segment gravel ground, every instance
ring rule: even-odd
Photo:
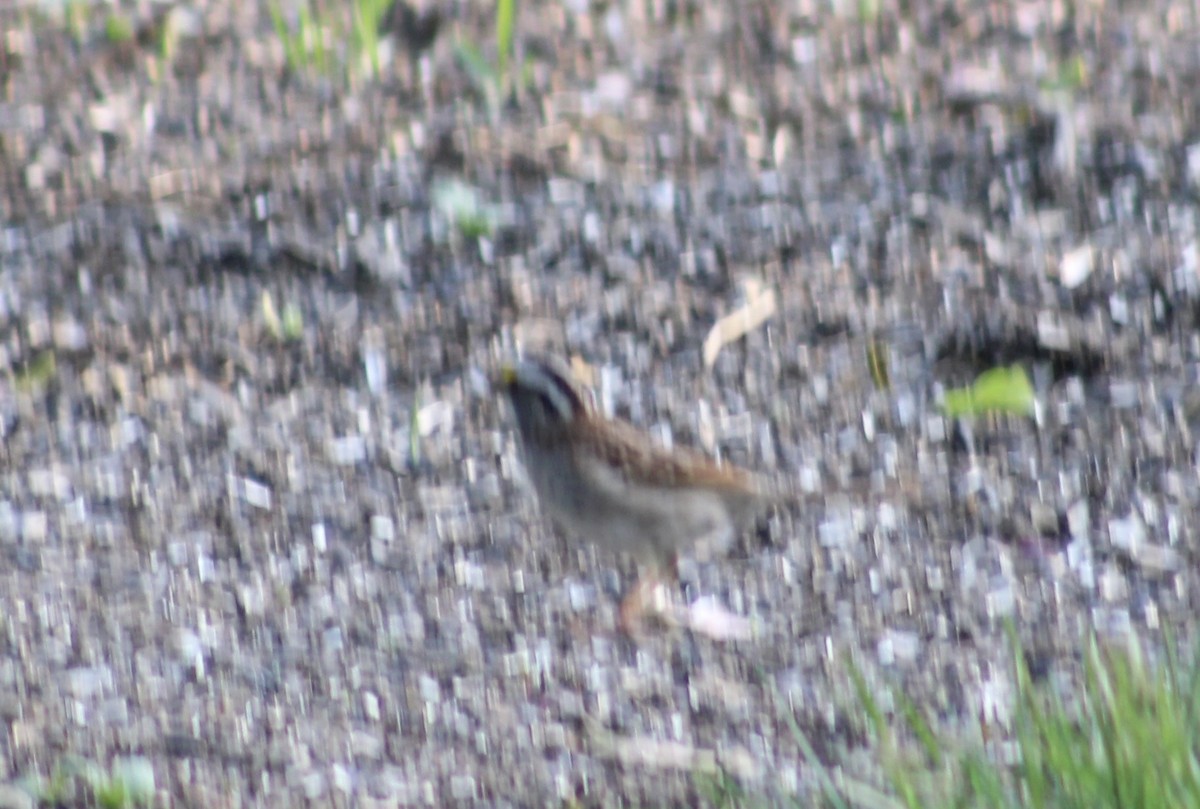
[[[519,3],[513,90],[492,104],[456,58],[456,43],[473,42],[494,59],[492,4],[459,2],[394,14],[376,80],[290,70],[266,2],[120,3],[136,34],[126,43],[105,35],[106,6],[82,6],[69,21],[25,0],[0,13],[0,559],[0,782],[51,772],[76,756],[107,766],[130,755],[151,764],[159,805],[693,806],[715,766],[770,803],[817,788],[787,724],[794,717],[828,765],[877,784],[863,717],[848,676],[852,660],[881,695],[902,691],[949,729],[1004,731],[1013,683],[1003,620],[1012,619],[1038,676],[1071,682],[1089,630],[1161,650],[1165,628],[1188,643],[1196,625],[1198,356],[1200,135],[1196,87],[1200,24],[1186,3],[907,3]],[[729,642],[666,626],[632,640],[615,631],[615,603],[634,573],[628,561],[566,543],[537,516],[506,414],[488,391],[486,375],[521,346],[585,359],[605,408],[662,436],[706,448],[777,479],[785,494],[729,558],[687,564],[673,603],[710,599],[751,622],[752,636]],[[965,425],[940,415],[941,392],[1007,362],[1028,368],[1039,400],[1034,417],[985,416]],[[776,314],[704,364],[705,335],[758,288],[776,296]],[[448,213],[448,195],[480,199],[482,236]],[[890,385],[876,386],[869,357],[885,362]],[[299,327],[286,340],[268,308]]]

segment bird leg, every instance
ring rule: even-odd
[[[659,583],[657,575],[641,575],[619,604],[618,625],[621,631],[629,635],[634,635],[639,627],[649,601]]]
[[[661,566],[655,563],[649,570],[639,573],[639,578],[623,598],[619,606],[618,625],[623,632],[629,635],[635,634],[647,609],[650,605],[655,590],[663,579]],[[672,578],[678,579],[678,556],[674,555],[670,560],[667,569]]]

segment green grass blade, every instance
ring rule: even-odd
[[[509,61],[512,51],[512,45],[515,20],[515,0],[498,0],[497,7],[496,39],[497,51],[497,72],[502,77],[507,75]]]

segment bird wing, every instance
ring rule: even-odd
[[[683,447],[670,450],[656,444],[646,435],[625,422],[591,419],[586,424],[580,448],[601,457],[621,472],[629,482],[666,488],[686,488],[699,487],[715,489],[734,494],[754,495],[758,491],[754,479],[746,472],[731,466],[720,466],[701,453]]]

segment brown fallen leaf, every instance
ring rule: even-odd
[[[745,300],[744,304],[715,323],[704,341],[703,356],[705,367],[712,368],[717,356],[724,346],[744,336],[760,326],[774,314],[777,308],[776,296],[773,289],[764,289],[760,280],[755,278],[747,278],[742,283]]]

